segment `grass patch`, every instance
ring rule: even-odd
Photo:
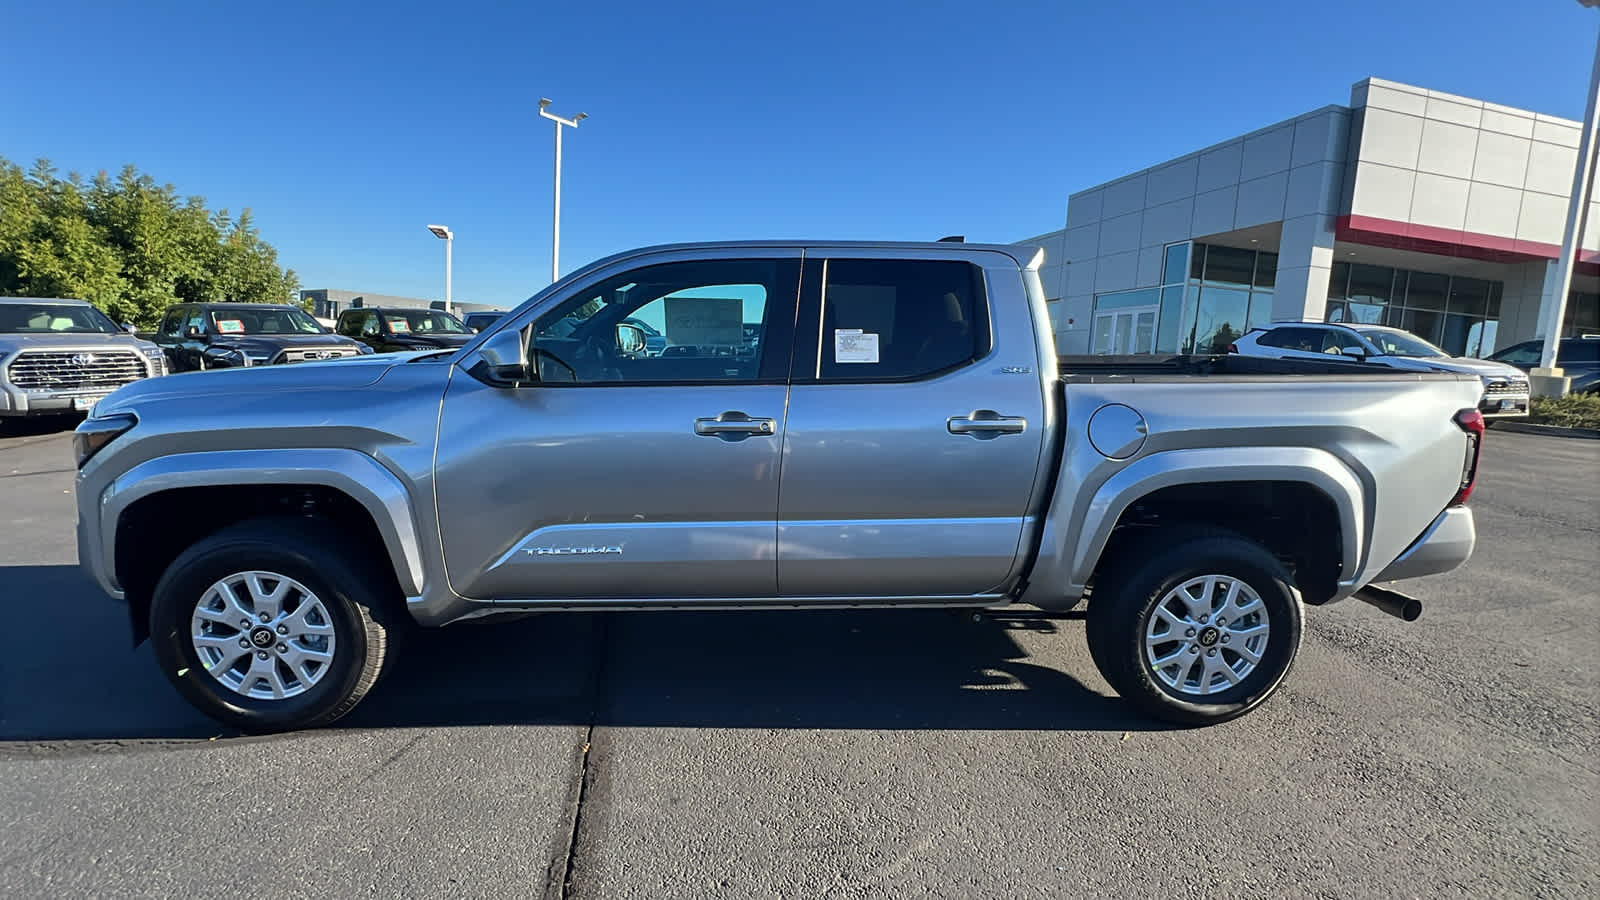
[[[1531,401],[1528,421],[1533,423],[1572,428],[1600,429],[1600,393],[1570,394],[1560,399],[1535,398]]]

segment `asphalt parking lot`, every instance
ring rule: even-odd
[[[156,670],[147,647],[131,648],[122,613],[75,569],[69,435],[35,426],[0,440],[0,879],[8,896],[119,895],[726,897],[915,896],[1595,896],[1600,893],[1600,766],[1594,655],[1600,636],[1600,442],[1490,432],[1478,494],[1479,551],[1464,570],[1410,584],[1427,611],[1409,626],[1355,601],[1311,612],[1301,660],[1280,694],[1251,717],[1205,730],[1173,730],[1130,714],[1093,670],[1076,615],[998,614],[975,623],[945,612],[675,613],[541,616],[501,626],[464,625],[424,635],[372,698],[333,729],[263,739],[225,734],[181,702]]]

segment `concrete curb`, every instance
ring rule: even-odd
[[[1491,430],[1550,436],[1600,440],[1600,429],[1572,428],[1537,424],[1533,423],[1500,421],[1494,424]]]

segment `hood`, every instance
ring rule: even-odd
[[[360,343],[342,336],[330,334],[256,334],[252,335],[224,335],[212,337],[208,346],[240,349],[247,352],[274,353],[279,350],[315,347],[358,347]]]
[[[127,333],[48,333],[44,334],[0,333],[0,353],[28,350],[96,350],[127,349],[141,351],[155,349],[154,344]]]
[[[376,382],[391,368],[413,359],[412,354],[371,355],[289,365],[247,367],[183,373],[140,380],[118,389],[97,405],[95,415],[102,416],[137,408],[146,403],[177,399],[201,402],[212,399],[221,409],[234,405],[247,395],[266,394],[280,395],[297,391],[339,391],[357,389]]]
[[[1524,371],[1505,363],[1467,357],[1454,357],[1450,358],[1432,358],[1416,361],[1436,370],[1463,374],[1522,379],[1527,378]]]
[[[389,343],[420,348],[435,349],[454,349],[463,346],[475,337],[475,334],[424,334],[408,333],[406,334],[395,334],[388,338]]]

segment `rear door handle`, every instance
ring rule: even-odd
[[[948,431],[953,434],[962,435],[969,435],[979,439],[991,439],[1003,434],[1019,434],[1026,430],[1027,422],[1024,417],[1003,416],[992,410],[975,410],[968,416],[950,418],[947,422]]]
[[[740,411],[728,411],[712,418],[699,418],[695,420],[694,431],[696,435],[717,437],[726,440],[741,440],[753,436],[769,436],[775,434],[776,420],[769,418],[753,418]]]

